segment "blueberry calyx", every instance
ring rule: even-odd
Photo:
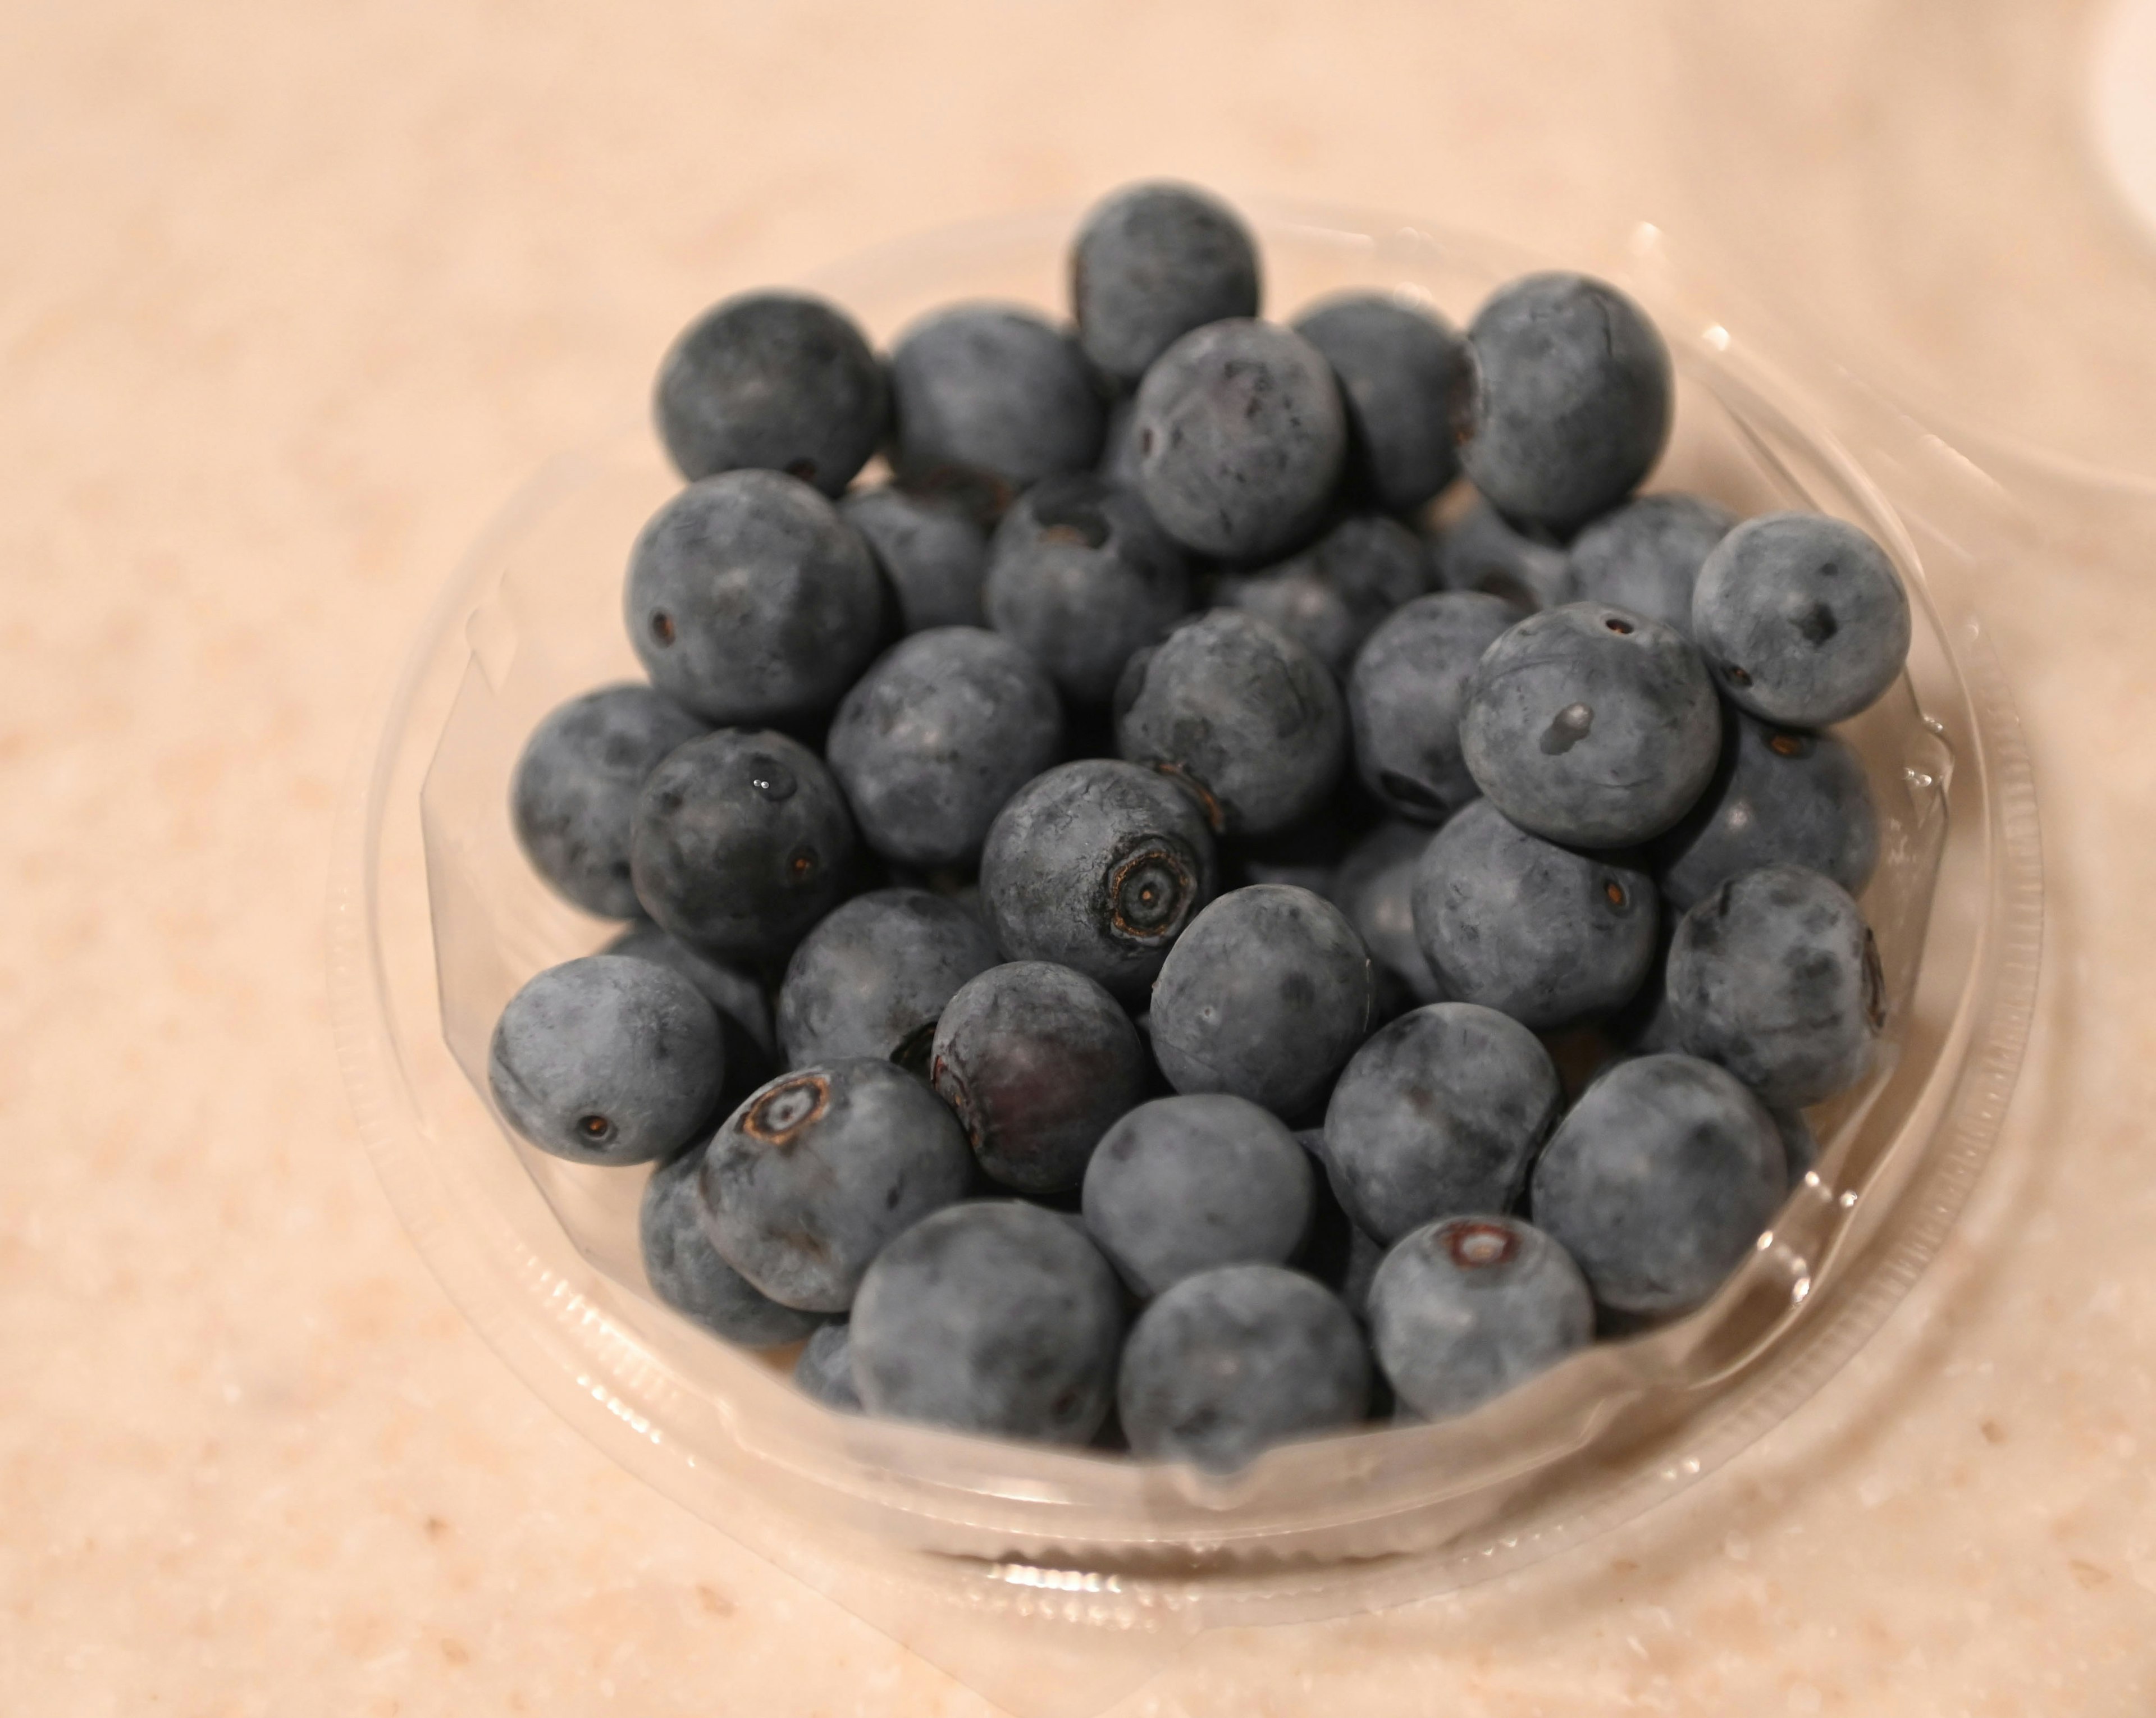
[[[1443,1225],[1437,1238],[1455,1264],[1464,1269],[1484,1269],[1508,1263],[1519,1250],[1520,1240],[1515,1230],[1504,1224],[1476,1219],[1458,1219]]]
[[[742,1122],[742,1128],[752,1136],[772,1145],[788,1145],[800,1131],[822,1116],[829,1105],[829,1083],[823,1074],[811,1071],[771,1087],[756,1100]]]
[[[1181,855],[1156,838],[1122,860],[1111,872],[1109,885],[1111,919],[1116,931],[1132,940],[1149,942],[1170,939],[1179,928],[1196,890],[1190,869]]]
[[[674,643],[676,634],[675,623],[670,615],[663,609],[653,613],[649,618],[649,626],[654,642],[662,648],[670,646]]]

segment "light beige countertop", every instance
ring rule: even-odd
[[[90,3],[0,8],[0,1712],[73,1715],[986,1714],[983,1700],[614,1468],[537,1402],[454,1310],[388,1208],[347,1113],[326,1018],[323,907],[335,800],[408,635],[465,544],[528,470],[635,409],[665,339],[706,300],[927,225],[1083,197],[1142,173],[1409,212],[1583,255],[1643,216],[1681,233],[1748,192],[1703,159],[1697,106],[1779,79],[1701,88],[1697,42],[1650,6],[1003,0],[1003,4],[364,0],[350,7]],[[1117,1710],[1165,1718],[1620,1714],[2140,1715],[2156,1705],[2156,581],[2114,534],[2000,569],[1979,599],[2026,724],[2043,809],[2049,910],[2040,1014],[2001,1148],[1948,1252],[1863,1356],[1768,1439],[1668,1508],[1520,1576],[1394,1614],[1209,1639]],[[1829,193],[1870,133],[1798,103],[1748,140],[1801,179],[1787,229],[1748,203],[1753,284],[1843,314],[1876,264]],[[2015,326],[2042,290],[2126,319],[2156,271],[2130,235],[2085,223],[2010,281]],[[2146,422],[2156,352],[2120,349],[2114,375],[2050,375],[2041,421]],[[1988,339],[1981,301],[1927,321],[1898,303],[1862,333],[1943,374]],[[1972,55],[2042,58],[2066,37],[2002,3],[1967,4]],[[1814,94],[1846,60],[1838,5],[1776,49],[1789,84]],[[1947,256],[2010,186],[1989,181],[1937,213]],[[1933,99],[1967,68],[1917,54],[1897,76]]]

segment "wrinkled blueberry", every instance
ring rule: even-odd
[[[776,1023],[787,1067],[796,1067],[855,1057],[884,1057],[925,1075],[931,1038],[943,1007],[967,981],[997,963],[998,953],[985,926],[963,906],[925,890],[900,888],[874,891],[839,905],[803,938],[791,956],[779,992]]]
[[[725,1078],[721,1100],[728,1108],[776,1073],[777,1038],[764,987],[754,975],[720,961],[646,921],[632,926],[605,947],[603,953],[655,962],[685,977],[710,1002],[718,1016],[725,1050]]]
[[[1578,589],[1568,550],[1530,528],[1523,529],[1507,521],[1485,498],[1479,496],[1439,538],[1434,557],[1439,586],[1446,590],[1481,592],[1501,597],[1522,613],[1562,606],[1578,599]]]
[[[911,633],[947,626],[980,626],[985,623],[982,595],[987,556],[986,536],[963,506],[948,496],[914,495],[891,485],[846,495],[839,503],[839,515],[858,531],[868,545],[896,599],[903,631]]]
[[[1173,183],[1147,183],[1119,190],[1090,212],[1078,233],[1071,257],[1071,297],[1081,343],[1088,356],[1107,377],[1133,384],[1178,336],[1208,323],[1256,315],[1260,300],[1260,265],[1255,243],[1239,217],[1219,199],[1194,187]]]
[[[1520,614],[1497,597],[1476,592],[1445,592],[1419,597],[1400,608],[1374,630],[1356,658],[1346,688],[1357,767],[1365,786],[1397,814],[1426,823],[1439,821],[1479,792],[1460,754],[1460,720],[1473,675],[1486,649],[1519,621]]]
[[[1716,502],[1685,494],[1659,494],[1635,498],[1584,527],[1570,546],[1569,557],[1579,598],[1612,606],[1658,620],[1690,638],[1692,597],[1699,572],[1707,556],[1738,522],[1735,515]]]
[[[891,351],[891,370],[896,436],[896,467],[901,479],[916,485],[985,482],[1003,500],[1052,474],[1085,469],[1094,464],[1101,446],[1105,412],[1075,340],[1024,307],[989,304],[952,306],[922,318],[902,334]]]
[[[1413,513],[1448,485],[1459,471],[1458,446],[1469,428],[1475,381],[1466,341],[1439,316],[1393,295],[1357,291],[1329,297],[1302,312],[1291,326],[1327,357],[1340,385],[1349,425],[1347,479],[1351,490],[1393,513]]]
[[[852,1368],[850,1323],[845,1320],[835,1320],[821,1325],[808,1338],[797,1360],[793,1375],[796,1385],[814,1400],[834,1411],[855,1413],[863,1413],[863,1404],[855,1382]]]
[[[1286,561],[1255,573],[1223,577],[1215,590],[1215,603],[1257,614],[1305,647],[1338,678],[1344,679],[1362,643],[1390,613],[1428,591],[1431,577],[1428,550],[1422,539],[1397,521],[1381,514],[1353,514],[1343,518],[1317,541]]]
[[[1405,1001],[1380,1012],[1397,1014],[1404,1007],[1445,1000],[1445,987],[1423,954],[1416,937],[1413,913],[1413,889],[1417,864],[1432,835],[1428,826],[1391,820],[1370,833],[1349,854],[1335,879],[1332,895],[1375,962],[1395,981]]]
[[[694,1148],[657,1166],[646,1185],[639,1212],[639,1244],[647,1277],[659,1300],[728,1341],[753,1348],[767,1348],[800,1341],[823,1327],[823,1315],[785,1306],[764,1296],[721,1258],[697,1221],[696,1186],[703,1153]]]

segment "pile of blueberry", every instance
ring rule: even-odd
[[[1708,500],[1634,493],[1664,448],[1673,406],[1670,355],[1652,322],[1620,291],[1576,274],[1533,274],[1497,290],[1461,336],[1421,304],[1375,292],[1328,298],[1286,326],[1259,320],[1260,262],[1243,222],[1208,194],[1149,184],[1113,195],[1085,221],[1070,262],[1075,330],[1019,307],[967,303],[923,317],[880,359],[845,315],[813,297],[762,291],[723,302],[680,336],[658,379],[657,426],[687,481],[633,547],[625,618],[650,682],[589,692],[547,717],[516,767],[511,813],[531,862],[569,900],[634,925],[605,951],[540,972],[511,1000],[492,1038],[491,1090],[507,1121],[540,1149],[590,1165],[654,1164],[642,1209],[643,1255],[657,1295],[731,1342],[803,1347],[794,1376],[831,1407],[1233,1469],[1268,1445],[1389,1414],[1434,1418],[1471,1408],[1604,1334],[1698,1307],[1752,1249],[1815,1150],[1801,1112],[1865,1077],[1886,1013],[1873,938],[1855,901],[1877,858],[1878,826],[1859,759],[1827,730],[1886,691],[1909,648],[1908,601],[1881,549],[1849,524],[1805,512],[1738,521]],[[1548,1042],[1601,1046],[1567,1090]]]

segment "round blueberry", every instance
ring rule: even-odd
[[[1332,496],[1345,456],[1346,419],[1337,386],[1322,355],[1297,334],[1256,321],[1233,320],[1212,324],[1180,337],[1147,371],[1138,391],[1137,411],[1142,493],[1149,509],[1171,536],[1200,553],[1248,560],[1280,555],[1313,530]]]
[[[1054,1213],[1016,1200],[957,1204],[915,1225],[883,1249],[863,1283],[850,1323],[853,1374],[865,1407],[873,1413],[972,1432],[1075,1445],[1088,1443],[1110,1412],[1122,1331],[1122,1299],[1113,1272],[1078,1225]]]
[[[872,850],[893,862],[922,868],[970,866],[977,859],[989,825],[1012,793],[1058,759],[1063,745],[1063,712],[1055,689],[1035,660],[1004,636],[977,628],[952,627],[913,633],[880,657],[841,701],[824,748],[830,767],[845,793],[862,838]]]
[[[1119,190],[1090,212],[1077,235],[1071,258],[1071,297],[1084,351],[1101,372],[1122,383],[1135,383],[1178,336],[1208,323],[1256,315],[1260,300],[1260,270],[1255,244],[1239,217],[1219,199],[1194,187],[1172,183],[1146,183]]]
[[[1519,620],[1519,613],[1496,596],[1476,592],[1446,592],[1422,597],[1404,606],[1374,630],[1358,654],[1348,678],[1346,695],[1357,767],[1365,786],[1397,814],[1426,823],[1439,822],[1479,792],[1460,755],[1460,720],[1471,683],[1485,652]]]
[[[1530,616],[1489,647],[1471,680],[1460,723],[1461,758],[1480,790],[1513,823],[1549,840],[1594,849],[1630,845],[1664,833],[1697,802],[1717,767],[1721,735],[1719,705],[1698,654],[1682,636],[1660,623],[1602,605],[1578,603]]]
[[[697,1221],[696,1186],[703,1152],[695,1148],[656,1167],[645,1187],[639,1213],[639,1243],[647,1279],[660,1300],[727,1341],[753,1348],[773,1347],[800,1341],[823,1327],[824,1315],[780,1305],[763,1295],[721,1258]]]
[[[820,1325],[808,1337],[796,1361],[793,1376],[796,1385],[810,1397],[833,1411],[854,1413],[863,1413],[863,1405],[853,1377],[850,1324],[847,1320],[834,1320]]]
[[[984,621],[982,593],[987,554],[986,536],[964,508],[949,496],[914,495],[892,485],[884,485],[846,495],[839,503],[839,515],[861,534],[896,597],[903,630],[911,633],[947,626],[981,626]]]
[[[515,1130],[538,1148],[572,1162],[605,1165],[638,1164],[669,1154],[686,1143],[711,1118],[724,1077],[722,1043],[715,1010],[685,977],[648,962],[600,955],[576,959],[539,972],[513,996],[495,1027],[489,1051],[489,1086],[496,1104]]]
[[[1339,909],[1303,889],[1260,884],[1226,894],[1199,915],[1169,952],[1153,988],[1150,1013],[1152,1048],[1161,1070],[1179,1093],[1233,1093],[1285,1115],[1298,1115],[1322,1098],[1329,1082],[1368,1033],[1376,1003],[1370,956]]]
[[[1340,866],[1331,895],[1374,960],[1396,982],[1409,1006],[1446,1000],[1445,986],[1427,961],[1416,938],[1413,911],[1413,892],[1417,865],[1432,836],[1426,825],[1391,820],[1368,833]],[[1399,1007],[1383,1011],[1397,1014]]]
[[[1368,1350],[1353,1316],[1333,1294],[1307,1276],[1275,1264],[1228,1265],[1184,1279],[1146,1310],[1131,1331],[1116,1386],[1119,1414],[1134,1453],[1148,1459],[1183,1462],[1215,1474],[1234,1473],[1273,1445],[1353,1426],[1366,1413],[1371,1382]]]
[[[1344,679],[1362,643],[1390,613],[1426,592],[1430,583],[1430,556],[1424,541],[1398,521],[1380,514],[1350,514],[1303,551],[1260,572],[1222,577],[1214,597],[1219,606],[1241,609],[1265,619],[1309,650],[1337,677]]]
[[[1368,1290],[1369,1319],[1374,1353],[1400,1402],[1422,1418],[1437,1419],[1466,1412],[1538,1374],[1592,1340],[1594,1325],[1594,1298],[1578,1266],[1556,1242],[1527,1223],[1497,1214],[1450,1218],[1411,1232],[1386,1254]]]
[[[1690,638],[1693,591],[1706,557],[1737,524],[1736,515],[1716,502],[1684,494],[1660,494],[1635,498],[1584,528],[1570,545],[1569,556],[1579,597],[1655,618]]]
[[[753,974],[720,961],[647,921],[630,927],[605,947],[603,953],[654,962],[685,977],[711,1003],[717,1015],[724,1043],[726,1072],[721,1102],[728,1108],[776,1073],[777,1038],[764,986]]]
[[[1632,300],[1605,283],[1577,274],[1547,273],[1526,276],[1497,290],[1477,312],[1467,332],[1477,375],[1475,410],[1461,463],[1476,487],[1506,515],[1563,533],[1618,503],[1646,475],[1662,450],[1671,422],[1673,377],[1669,351],[1652,322]]]
[[[858,1058],[788,1073],[752,1095],[724,1122],[706,1151],[700,1181],[700,1219],[723,1258],[764,1294],[788,1305],[823,1312],[844,1312],[872,1259],[888,1243],[925,1217],[963,1197],[971,1178],[971,1158],[955,1116],[921,1080],[887,1061]]]
[[[1434,557],[1439,586],[1446,590],[1481,592],[1501,597],[1522,613],[1562,606],[1578,599],[1577,583],[1568,551],[1534,528],[1522,528],[1506,520],[1485,498],[1478,496],[1439,538]]]
[[[1049,479],[1026,493],[999,526],[991,546],[984,599],[991,625],[1037,660],[1067,697],[1082,705],[1106,703],[1132,652],[1160,639],[1191,604],[1189,574],[1183,552],[1159,527],[1137,495],[1084,474]]]
[[[1039,962],[1018,962],[992,967],[968,981],[949,1001],[936,1025],[930,1064],[931,1083],[958,1115],[983,1171],[999,1182],[1028,1193],[1050,1193],[1078,1187],[1101,1135],[1143,1097],[1149,1074],[1144,1049],[1127,1014],[1101,985],[1069,967]]]
[[[1327,357],[1340,385],[1349,425],[1348,478],[1350,488],[1393,513],[1410,514],[1435,496],[1458,474],[1458,446],[1468,432],[1473,400],[1473,374],[1466,345],[1458,332],[1436,315],[1394,295],[1360,291],[1329,297],[1304,311],[1291,326]]]
[[[799,743],[774,732],[726,729],[679,748],[650,773],[638,799],[632,837],[632,873],[639,901],[665,930],[723,956],[738,959],[781,954],[840,898],[855,837],[842,796],[821,760]]]
[[[1236,1262],[1284,1263],[1295,1254],[1309,1226],[1315,1197],[1311,1159],[1285,1126],[1266,1110],[1240,1097],[1208,1094],[1158,1099],[1132,1110],[1106,1131],[1084,1173],[1082,1209],[1087,1230],[1135,1292],[1148,1297],[1194,1273]]]
[[[1900,674],[1909,649],[1912,624],[1907,592],[1884,551],[1863,531],[1840,520],[1813,513],[1782,513],[1753,519],[1732,531],[1706,560],[1693,595],[1692,629],[1717,685],[1733,703],[1767,721],[1817,728],[1856,715],[1876,701]]]
[[[699,318],[680,336],[661,365],[654,407],[659,431],[676,466],[691,482],[733,469],[757,468],[783,472],[836,497],[875,451],[887,422],[888,394],[882,367],[861,333],[843,313],[819,300],[793,293],[760,290],[726,300]]]
[[[1180,933],[1214,893],[1217,864],[1211,835],[1195,798],[1157,772],[1116,760],[1087,759],[1058,766],[1027,783],[999,813],[984,844],[980,872],[982,905],[1003,952],[1010,959],[1048,961],[1074,967],[1126,999],[1142,995]]]
[[[1622,1313],[1658,1316],[1691,1310],[1707,1299],[1751,1250],[1781,1202],[1786,1187],[1784,1146],[1772,1119],[1756,1097],[1726,1070],[1688,1055],[1656,1054],[1622,1062],[1591,1083],[1552,1136],[1533,1171],[1530,1194],[1536,1222],[1580,1267],[1600,1304]]]
[[[882,627],[883,598],[874,562],[862,540],[816,490],[792,478],[765,470],[734,470],[692,484],[666,504],[644,528],[631,553],[624,611],[632,643],[656,687],[712,723],[761,723],[811,714],[833,705],[875,653]]]
[[[1507,1210],[1525,1186],[1532,1162],[1562,1109],[1563,1090],[1548,1053],[1531,1032],[1507,1016],[1471,1003],[1444,1003],[1417,1008],[1376,1033],[1349,1063],[1332,1094],[1324,1126],[1334,1188],[1357,1226],[1380,1241],[1391,1241],[1436,1218]]]
[[[896,888],[863,895],[838,906],[805,936],[791,956],[779,993],[776,1022],[787,1067],[796,1067],[856,1057],[882,1057],[925,1075],[937,1017],[962,984],[997,963],[993,941],[979,919],[958,904],[919,889]]]
[[[1685,1049],[1729,1069],[1772,1106],[1800,1108],[1822,1101],[1857,1083],[1867,1073],[1886,1012],[1884,982],[1873,937],[1854,900],[1830,878],[1794,864],[1774,864],[1731,879],[1688,910],[1679,922],[1669,955],[1666,982],[1672,1015]]]
[[[629,874],[629,835],[635,797],[644,778],[668,752],[708,731],[707,726],[666,697],[644,686],[624,684],[584,694],[556,708],[534,730],[518,759],[511,778],[511,806],[514,830],[527,857],[544,880],[571,902],[600,916],[629,919],[639,912]]]

